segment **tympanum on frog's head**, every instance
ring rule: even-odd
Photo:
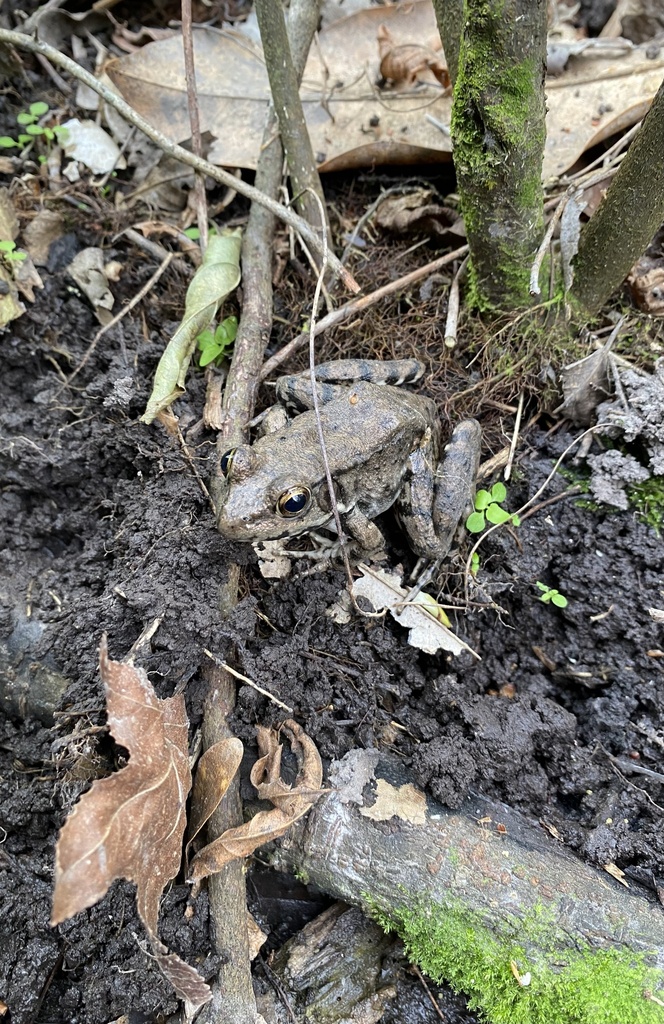
[[[296,458],[288,443],[284,446],[274,446],[277,434],[257,441],[253,447],[245,445],[232,449],[222,457],[221,467],[225,480],[217,521],[219,531],[229,539],[251,542],[286,538],[324,527],[329,524],[331,517],[323,466],[319,451],[314,448],[307,457]],[[326,492],[320,505],[317,497]]]

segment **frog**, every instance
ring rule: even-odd
[[[385,537],[374,519],[394,506],[411,550],[422,559],[440,562],[448,554],[463,514],[472,510],[481,444],[481,430],[477,421],[469,418],[456,426],[442,458],[441,427],[435,403],[429,398],[401,387],[419,381],[426,368],[418,359],[395,360],[338,360],[318,365],[315,372],[320,419],[341,524],[360,557],[386,551]],[[217,510],[217,528],[226,539],[255,543],[279,541],[322,530],[335,531],[327,478],[321,451],[310,372],[306,371],[277,378],[276,390],[279,406],[296,411],[293,417],[250,443],[228,449],[220,459],[221,485]]]

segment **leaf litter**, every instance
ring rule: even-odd
[[[442,83],[444,64],[431,0],[417,0],[408,6],[390,5],[364,9],[332,23],[319,34],[305,68],[301,96],[314,152],[321,172],[384,164],[439,161],[444,153],[451,159],[450,120],[452,97]],[[547,80],[547,136],[543,170],[544,180],[565,173],[590,147],[636,123],[645,114],[661,82],[664,57],[649,57],[648,46],[627,46],[594,53],[592,59],[586,57],[587,47],[571,55],[561,75]],[[199,29],[194,35],[195,57],[201,129],[215,137],[208,158],[216,164],[254,169],[258,158],[270,97],[262,49],[253,39],[234,29]],[[108,65],[108,74],[124,98],[166,135],[181,142],[190,136],[181,36],[156,41]],[[381,61],[400,56],[405,60],[388,63],[381,75]],[[391,85],[382,85],[386,72],[397,76]]]
[[[196,1009],[212,998],[210,990],[198,973],[163,945],[158,937],[159,902],[164,888],[179,872],[186,817],[185,805],[191,784],[188,750],[188,722],[182,693],[160,701],[144,671],[129,664],[110,660],[105,636],[100,647],[100,671],[106,697],[109,728],[116,742],[127,748],[130,756],[128,764],[107,778],[95,781],[75,806],[61,830],[56,847],[55,878],[51,924],[55,926],[101,900],[114,880],[122,878],[135,883],[138,913],[146,929],[157,964],[182,998]]]

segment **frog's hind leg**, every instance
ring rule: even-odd
[[[440,551],[440,543],[434,526],[433,513],[435,486],[436,443],[431,429],[427,429],[419,445],[410,455],[408,461],[408,473],[397,501],[398,517],[408,537],[410,546],[418,556],[428,559],[437,559],[443,556]]]
[[[445,454],[436,472],[433,511],[434,528],[439,541],[440,551],[439,557],[444,557],[449,550],[460,522],[468,514],[472,513],[481,448],[481,429],[479,423],[472,418],[458,423],[445,450]]]
[[[362,382],[368,382],[373,384],[398,386],[402,384],[416,382],[423,374],[425,367],[421,361],[413,359],[383,361],[375,360],[349,359],[332,361],[316,366],[317,393],[320,404],[326,404],[339,396],[338,385]],[[311,381],[309,369],[299,373],[278,378],[276,386],[278,399],[285,404],[302,409],[309,409],[313,406]]]

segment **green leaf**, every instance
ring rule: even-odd
[[[492,501],[491,494],[486,490],[481,489],[476,493],[475,502],[475,510],[480,511],[485,510]]]
[[[46,126],[43,130],[44,137],[50,142],[51,142],[55,139],[55,135],[53,130]]]
[[[215,338],[216,342],[224,347],[232,345],[236,338],[238,327],[238,321],[236,316],[229,316],[222,321],[217,328],[215,332]]]
[[[491,524],[496,525],[504,523],[512,519],[512,515],[496,503],[491,503],[486,510],[486,518]]]
[[[479,571],[480,567],[480,557],[477,551],[474,551],[471,557],[470,573],[475,577]]]
[[[37,124],[28,124],[26,128],[26,133],[30,136],[37,136],[45,134],[45,129],[41,126]]]
[[[521,525],[521,520],[518,514],[514,513],[511,517],[513,526],[517,527]]]
[[[46,102],[42,101],[39,101],[31,103],[29,108],[30,112],[34,117],[38,117],[42,116],[48,112],[49,106]]]
[[[475,511],[468,516],[465,525],[467,530],[471,533],[477,534],[482,532],[485,527],[485,517],[482,511]]]
[[[33,141],[32,136],[25,134],[19,134],[18,139],[18,143],[22,146]]]
[[[69,134],[69,130],[64,126],[54,126],[52,131],[59,141],[63,142],[66,141]]]
[[[552,600],[553,596],[553,592],[551,590],[547,590],[546,592],[541,595],[540,600],[544,603],[548,603]]]
[[[496,482],[491,489],[491,497],[493,501],[500,504],[504,502],[507,496],[507,491],[505,485],[501,482]]]
[[[206,329],[227,297],[239,284],[241,274],[240,267],[241,231],[237,229],[223,235],[211,236],[203,261],[193,278],[186,293],[184,317],[159,361],[151,394],[141,421],[150,424],[160,412],[167,408],[184,392],[186,374],[200,334]]]
[[[551,600],[554,605],[560,608],[564,608],[568,605],[568,601],[566,597],[558,592],[559,591],[554,591],[551,596]]]
[[[16,247],[16,243],[12,240],[0,240],[0,252],[10,254]]]
[[[17,116],[16,120],[19,125],[24,126],[33,124],[36,119],[34,115],[24,111]]]
[[[550,589],[548,586],[539,581],[538,580],[535,584],[535,585],[540,591],[545,592],[549,591]]]
[[[200,351],[203,351],[207,348],[216,344],[215,337],[211,329],[208,328],[200,333],[197,338],[197,344]]]
[[[184,234],[192,240],[200,240],[200,230],[196,227],[192,226],[185,230]]]
[[[10,137],[6,136],[0,136],[0,148],[12,148],[18,146],[19,144],[17,141]]]
[[[203,368],[217,359],[220,354],[220,350],[217,345],[212,344],[203,350],[199,358],[199,366]]]

